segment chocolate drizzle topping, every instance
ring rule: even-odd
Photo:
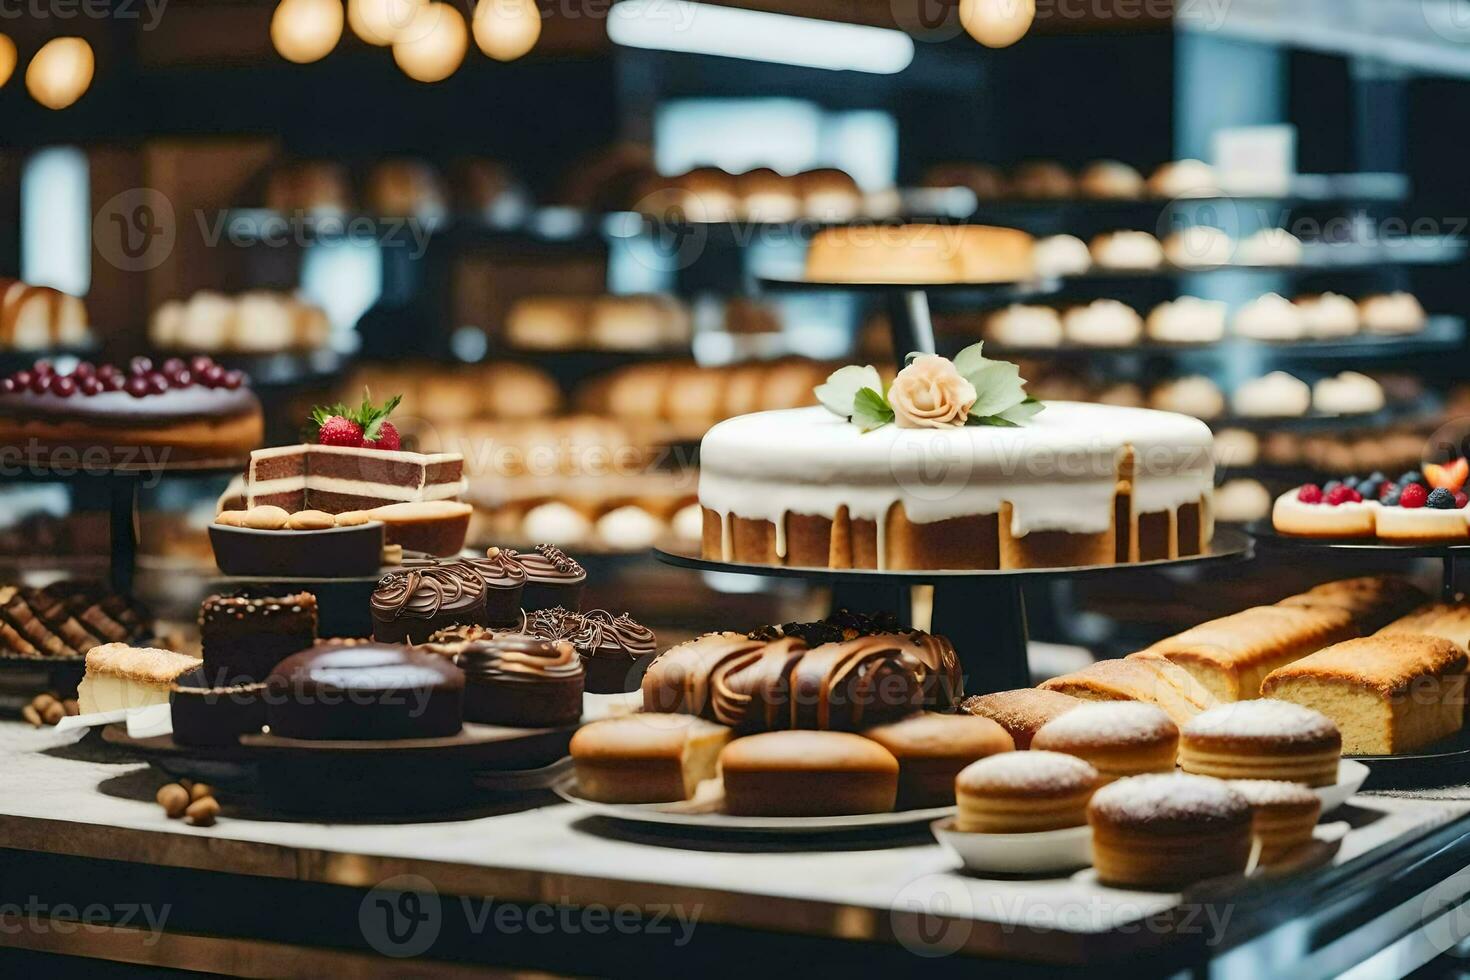
[[[557,547],[547,544],[540,544],[535,546],[532,553],[524,554],[511,550],[503,552],[515,563],[521,567],[528,579],[543,580],[580,580],[586,578],[586,571],[579,563]]]
[[[518,562],[513,553],[491,546],[484,556],[466,559],[467,562],[479,572],[489,589],[512,589],[523,585],[527,577],[526,569]]]
[[[584,672],[581,658],[571,643],[532,636],[511,634],[470,643],[456,656],[455,661],[464,672],[468,683],[561,683],[579,678]]]
[[[401,618],[430,619],[444,610],[452,611],[459,608],[471,608],[483,601],[485,584],[479,572],[466,561],[459,560],[431,565],[416,566],[389,573],[379,583],[372,597],[374,615],[383,620],[395,620]]]
[[[625,656],[633,661],[656,652],[656,639],[653,631],[638,623],[625,613],[615,617],[605,610],[593,610],[586,613],[572,612],[560,607],[547,610],[540,610],[530,614],[527,631],[537,637],[568,640],[583,656],[596,657]]]

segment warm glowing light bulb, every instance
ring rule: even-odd
[[[961,0],[959,9],[961,22],[967,32],[983,45],[994,48],[1004,48],[1016,43],[1026,34],[1032,25],[1036,12],[1035,0]]]
[[[77,37],[62,37],[50,40],[38,50],[26,69],[25,80],[27,89],[35,100],[46,107],[56,110],[66,108],[78,100],[87,90],[93,80],[95,61],[92,49],[85,40]]]
[[[437,82],[453,74],[463,61],[468,47],[468,33],[463,16],[449,3],[431,2],[420,7],[410,22],[400,33],[392,48],[393,58],[401,70],[410,77],[420,82]]]
[[[488,56],[499,61],[512,61],[525,55],[533,48],[541,33],[541,12],[535,0],[480,0],[474,11],[472,27],[477,46]]]
[[[344,14],[340,0],[281,0],[273,15],[270,30],[273,45],[283,58],[295,63],[306,64],[320,60],[334,49],[341,38],[344,22]]]
[[[367,43],[378,46],[388,46],[395,42],[425,4],[427,0],[349,0],[347,10],[347,21],[354,34]]]
[[[13,40],[4,34],[0,34],[0,86],[5,85],[11,77],[17,64],[17,49]]]

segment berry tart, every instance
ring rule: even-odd
[[[1321,485],[1307,484],[1278,498],[1273,509],[1273,525],[1278,532],[1289,535],[1324,538],[1360,538],[1375,537],[1388,543],[1415,544],[1470,540],[1470,512],[1465,509],[1470,500],[1463,489],[1470,474],[1470,462],[1463,458],[1444,464],[1428,464],[1421,470],[1411,470],[1392,480],[1377,472],[1362,480],[1352,476]]]
[[[158,467],[176,463],[225,461],[241,458],[262,441],[262,410],[243,373],[226,369],[203,356],[187,361],[173,357],[156,368],[149,358],[135,357],[126,368],[81,362],[65,374],[45,359],[0,379],[0,444],[20,452],[20,463],[49,468],[101,469]]]

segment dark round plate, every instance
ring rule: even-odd
[[[1270,519],[1262,519],[1243,526],[1245,531],[1262,547],[1311,551],[1356,551],[1405,558],[1427,558],[1470,557],[1470,542],[1456,543],[1407,545],[1383,542],[1373,538],[1316,538],[1282,534],[1274,529]]]
[[[127,750],[145,759],[155,768],[175,779],[186,778],[226,787],[238,787],[253,783],[258,775],[250,751],[238,745],[204,746],[181,746],[174,741],[171,734],[137,739],[129,735],[125,724],[110,724],[103,728],[101,734],[103,741]]]
[[[1363,788],[1368,790],[1385,789],[1407,789],[1462,785],[1470,780],[1470,729],[1463,728],[1459,733],[1412,752],[1391,755],[1346,757],[1366,764],[1370,771]]]
[[[449,737],[387,740],[321,740],[290,738],[264,733],[241,736],[240,744],[255,758],[280,757],[349,757],[385,763],[393,759],[401,764],[416,759],[431,759],[435,762],[456,762],[482,769],[508,769],[531,768],[548,764],[566,754],[571,737],[578,726],[545,729],[517,728],[465,723],[459,733]]]
[[[771,577],[801,578],[816,581],[855,581],[921,584],[962,580],[986,580],[1021,577],[1031,579],[1064,578],[1111,574],[1132,571],[1180,568],[1218,562],[1247,560],[1253,556],[1251,538],[1242,532],[1226,528],[1217,528],[1209,551],[1202,555],[1125,564],[1076,567],[981,570],[909,570],[899,571],[773,566],[711,560],[696,555],[654,548],[653,557],[668,564],[697,570]]]

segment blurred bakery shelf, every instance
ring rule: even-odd
[[[1190,344],[1149,341],[1118,347],[1071,345],[1028,347],[986,341],[986,352],[1009,359],[1091,360],[1097,358],[1159,358],[1202,354],[1232,357],[1241,352],[1266,355],[1275,360],[1300,359],[1337,360],[1402,358],[1458,350],[1465,338],[1465,321],[1457,316],[1437,315],[1429,318],[1421,332],[1405,335],[1387,335],[1359,333],[1349,337],[1290,341],[1268,341],[1230,335],[1218,341]],[[961,338],[946,332],[940,340],[963,344],[979,339],[979,335]]]
[[[94,358],[100,354],[100,345],[94,344],[82,347],[47,348],[33,349],[0,349],[0,375],[7,375],[31,368],[37,360],[49,360],[65,371],[67,363]]]
[[[190,350],[186,351],[158,351],[151,354],[156,362],[172,357],[187,359],[201,353],[205,353],[227,368],[244,371],[250,378],[254,389],[277,389],[330,384],[337,380],[348,367],[350,360],[346,355],[331,350],[266,352],[254,353],[223,351],[207,352]]]
[[[1441,400],[1432,394],[1425,394],[1416,399],[1392,403],[1377,412],[1350,414],[1325,414],[1313,412],[1298,416],[1250,416],[1224,415],[1204,420],[1215,432],[1224,429],[1238,429],[1255,432],[1296,432],[1303,433],[1374,429],[1397,425],[1432,424],[1444,415]]]

